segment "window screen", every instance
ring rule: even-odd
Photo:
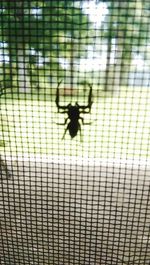
[[[121,1],[67,0],[16,1],[2,0],[0,4],[0,102],[1,106],[0,117],[0,227],[0,264],[5,265],[139,265],[150,265],[150,147],[149,143],[150,123],[150,86],[150,4],[148,0]]]

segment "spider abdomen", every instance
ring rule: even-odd
[[[73,138],[77,135],[79,128],[80,130],[80,125],[78,121],[74,122],[76,121],[72,122],[69,122],[67,128],[69,131],[69,133],[72,139]]]

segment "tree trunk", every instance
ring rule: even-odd
[[[107,56],[106,65],[105,78],[104,91],[116,91],[120,90],[120,87],[122,83],[122,78],[124,78],[124,72],[125,66],[123,60],[123,49],[124,51],[123,39],[122,37],[118,37],[116,41],[115,48],[115,60],[114,65],[111,63],[112,47],[111,39],[109,39],[107,49]]]
[[[124,73],[126,69],[125,59],[123,55],[124,49],[125,49],[124,45],[126,34],[125,30],[121,28],[123,27],[122,26],[119,22],[117,27],[115,30],[115,38],[114,36],[115,42],[115,61],[114,65],[111,65],[112,45],[112,33],[114,30],[112,26],[113,24],[113,14],[111,14],[109,19],[108,22],[108,29],[109,33],[108,35],[107,54],[105,82],[104,90],[107,91],[111,90],[115,91],[119,91],[122,84],[125,76]],[[125,2],[115,1],[117,2],[110,4],[112,5],[110,9],[115,11],[116,10],[120,9],[120,10],[124,9],[128,7],[127,3]],[[127,77],[127,72],[126,75]]]
[[[12,52],[11,45],[12,44],[8,43],[9,58],[9,80],[11,90],[13,87],[13,57]]]
[[[26,39],[25,34],[24,15],[25,14],[24,7],[24,0],[20,0],[17,4],[17,8],[15,10],[17,19],[19,20],[20,24],[20,30],[16,47],[17,51],[17,69],[18,81],[19,91],[25,93],[30,91],[30,80],[28,72],[29,58],[26,51]]]
[[[17,48],[17,72],[18,80],[17,78],[18,84],[17,84],[19,87],[19,91],[25,93],[30,92],[30,77],[28,72],[29,62],[29,58],[27,54],[26,56],[26,50],[24,44],[20,43],[18,43]]]
[[[104,91],[108,91],[113,89],[113,85],[112,82],[113,84],[112,76],[111,61],[112,47],[112,43],[110,42],[112,42],[111,38],[108,38],[107,49],[106,65],[105,76],[104,87]]]
[[[113,86],[115,91],[119,91],[120,90],[121,82],[122,84],[121,80],[123,71],[123,48],[124,50],[123,43],[123,38],[122,38],[119,36],[116,42],[116,48],[115,63],[113,71]]]

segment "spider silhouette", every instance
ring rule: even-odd
[[[92,100],[92,85],[88,84],[90,89],[89,88],[88,104],[86,105],[79,105],[76,101],[75,105],[72,105],[70,102],[68,105],[64,106],[61,105],[59,99],[59,87],[61,83],[61,80],[58,84],[56,94],[56,100],[55,100],[57,108],[58,108],[58,113],[67,114],[68,116],[64,121],[64,123],[58,123],[58,125],[66,125],[67,123],[67,127],[65,129],[62,139],[64,139],[67,131],[68,131],[72,139],[73,138],[78,135],[78,130],[80,133],[80,140],[82,140],[81,125],[79,121],[81,121],[83,125],[88,125],[92,123],[86,123],[84,122],[84,118],[79,115],[82,114],[86,114],[91,112]]]

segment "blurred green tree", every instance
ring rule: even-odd
[[[132,58],[135,51],[140,51],[140,47],[145,43],[146,43],[150,40],[148,36],[149,32],[148,28],[150,15],[148,11],[148,7],[144,1],[138,1],[140,0],[132,1],[116,1],[106,0],[108,7],[109,12],[102,24],[101,28],[102,32],[102,36],[107,40],[107,56],[106,65],[105,86],[104,90],[120,89],[120,85],[126,85],[126,81],[127,81]],[[114,65],[111,64],[111,58],[113,52],[115,59]]]
[[[40,0],[41,1],[16,0],[12,1],[10,0],[1,1],[0,6],[0,42],[7,44],[7,50],[9,57],[10,75],[10,79],[13,83],[13,73],[12,69],[16,69],[17,81],[17,87],[19,87],[19,91],[25,92],[30,91],[30,77],[31,71],[30,66],[32,60],[32,65],[38,65],[39,61],[35,59],[39,53],[43,58],[43,62],[46,66],[45,69],[49,70],[51,75],[51,69],[56,69],[58,71],[61,66],[58,59],[66,53],[68,58],[72,57],[73,47],[72,43],[74,43],[78,46],[83,44],[81,37],[86,36],[87,32],[87,28],[89,24],[88,20],[88,16],[83,13],[80,5],[76,5],[76,1],[54,1]],[[85,51],[85,49],[76,49],[76,52],[73,56],[80,57],[82,50]],[[66,50],[66,45],[68,45],[67,53]],[[68,38],[70,38],[70,42],[68,44]]]

